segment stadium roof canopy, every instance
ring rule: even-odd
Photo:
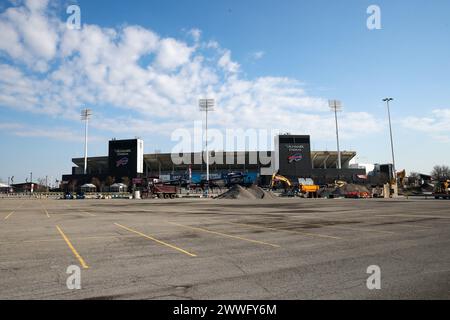
[[[211,164],[212,169],[228,169],[235,166],[239,167],[244,166],[248,169],[263,167],[268,167],[271,165],[253,165],[248,163],[250,159],[259,159],[258,151],[252,151],[248,152],[223,152],[223,164]],[[149,169],[160,169],[164,171],[176,169],[180,167],[186,167],[186,165],[174,165],[171,153],[156,153],[152,154],[144,154],[144,161]],[[338,151],[311,151],[311,155],[313,166],[313,168],[322,168],[326,169],[331,168],[337,168],[338,156]],[[92,157],[88,158],[88,167],[91,168],[102,171],[107,171],[108,165],[108,156],[102,157]],[[356,152],[352,151],[341,151],[342,168],[348,167],[350,161],[356,156]],[[84,167],[84,158],[72,158],[73,163],[79,167]],[[201,153],[190,153],[191,163],[195,163],[194,159],[201,159]],[[234,159],[234,164],[227,164],[226,158],[230,159]],[[192,166],[194,170],[201,168],[201,164]],[[212,151],[212,158],[220,153],[215,154]],[[271,156],[272,152],[267,152],[267,156]]]

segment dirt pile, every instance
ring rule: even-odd
[[[336,196],[344,196],[348,193],[353,192],[366,192],[370,193],[370,191],[367,187],[363,185],[353,184],[347,184],[343,186],[335,188],[331,193]]]
[[[245,188],[239,185],[234,185],[227,191],[216,197],[218,199],[269,199],[275,197],[271,193],[264,190],[258,186],[254,185],[249,188]]]
[[[371,193],[371,192],[368,187],[364,185],[354,184],[346,184],[341,187],[322,188],[319,192],[319,196],[324,197],[328,197],[332,196],[337,197],[344,197],[347,193],[354,192],[366,192]]]

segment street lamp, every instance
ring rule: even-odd
[[[87,174],[87,155],[88,133],[88,125],[89,119],[92,115],[92,110],[90,109],[83,109],[81,112],[81,120],[84,121],[85,121],[85,147],[84,166],[84,174]]]
[[[342,168],[341,163],[341,156],[339,140],[339,134],[338,125],[337,112],[342,110],[342,105],[341,101],[337,100],[329,100],[329,106],[334,113],[335,115],[336,137],[337,141],[338,161],[338,169],[340,169]]]
[[[389,102],[395,100],[392,98],[385,98],[381,101],[386,102],[387,107],[389,124],[390,136],[391,149],[392,157],[392,161],[393,169],[392,167],[394,177],[393,177],[395,182],[396,180],[396,171],[395,160],[394,151],[393,138],[391,120],[390,111],[390,107]]]
[[[205,139],[206,159],[206,178],[207,182],[206,191],[206,196],[208,196],[209,190],[209,161],[208,140],[208,112],[214,110],[214,107],[215,103],[214,99],[200,99],[199,102],[199,107],[200,111],[205,111],[205,119],[206,117],[205,125],[205,129],[206,135]]]

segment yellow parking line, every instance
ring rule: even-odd
[[[95,214],[85,211],[77,209],[78,212],[92,216],[96,216]],[[68,208],[72,208],[73,207],[64,203],[64,206]]]
[[[310,223],[308,222],[309,225],[313,225],[318,226],[329,228],[333,228],[345,230],[357,231],[366,232],[364,231],[373,232],[384,233],[391,234],[395,234],[395,232],[389,231],[371,229],[363,228],[357,228],[340,226],[330,225],[322,225],[318,223]],[[293,218],[306,219],[304,218],[310,219],[314,219],[326,221],[330,221],[328,219],[315,217],[294,216],[293,216],[292,215]]]
[[[94,214],[86,211],[78,210],[80,213],[84,213],[89,215],[92,216],[97,216]]]
[[[8,215],[4,217],[4,220],[6,220],[10,218],[10,216],[11,216],[19,209],[24,205],[24,202],[22,202],[17,208],[8,214]]]
[[[138,231],[134,230],[130,228],[117,223],[113,223],[117,226],[124,229],[134,233],[151,240],[163,245],[171,248],[183,253],[192,257],[196,257],[198,255],[189,252],[180,248],[162,241],[152,237],[144,234]]]
[[[76,237],[72,237],[73,242],[74,241],[81,241],[98,240],[113,239],[132,238],[136,238],[140,237],[140,235],[132,234],[128,235],[114,235],[96,236]],[[20,241],[1,242],[0,240],[0,245],[10,245],[17,244],[30,243],[51,242],[55,242],[60,241],[60,237],[57,237],[48,239],[24,240]],[[169,234],[173,234],[173,232],[165,232],[163,233],[158,233],[157,236],[163,236]]]
[[[88,266],[82,257],[81,257],[68,238],[64,233],[59,226],[56,226],[57,229],[75,256],[79,261],[82,267],[86,269],[89,268]]]
[[[256,225],[244,223],[243,223],[224,222],[231,224],[244,226],[256,228],[263,229],[278,231],[282,231],[286,232],[299,234],[309,236],[314,236],[318,237],[336,239],[340,240],[343,238],[339,237],[321,234],[303,232],[301,231],[283,229],[271,227],[268,227]]]
[[[16,211],[14,211],[10,212],[6,217],[5,215],[4,220],[6,220]]]
[[[189,226],[184,225],[172,222],[167,222],[170,224],[176,225],[182,227],[190,229],[218,235],[222,236],[241,240],[259,244],[266,245],[273,247],[279,247],[281,246],[277,245],[265,242],[241,237],[222,233],[220,232],[213,231],[202,228],[195,227]]]
[[[51,218],[50,217],[49,213],[46,208],[43,207],[43,209],[46,214],[47,218]]]
[[[46,214],[47,218],[50,218],[49,212],[47,210],[43,205],[41,201],[39,202],[42,208]]]

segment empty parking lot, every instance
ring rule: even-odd
[[[450,298],[450,201],[410,200],[279,199],[252,201],[189,199],[167,200],[41,200],[23,199],[0,199],[0,299],[385,299]],[[371,264],[381,268],[381,290],[369,290],[366,285],[367,269]],[[65,282],[70,275],[65,272],[71,264],[81,267],[81,290],[69,290]]]

